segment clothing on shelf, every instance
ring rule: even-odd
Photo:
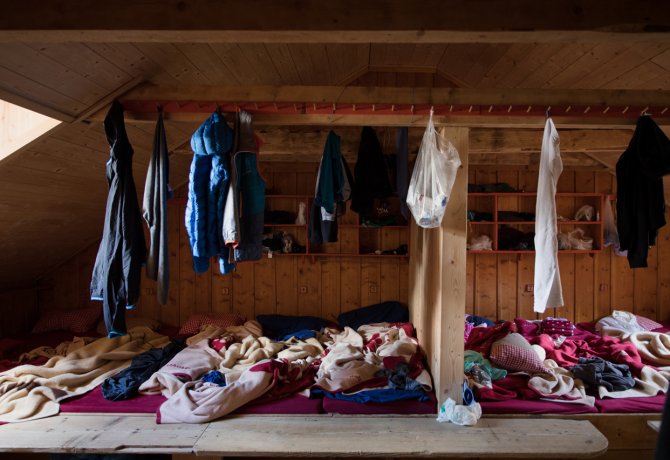
[[[110,337],[126,334],[125,309],[133,307],[139,298],[140,290],[141,268],[146,260],[146,246],[142,224],[142,220],[132,170],[133,149],[127,136],[124,121],[124,108],[118,101],[114,100],[104,121],[105,132],[110,148],[110,156],[106,170],[109,189],[102,237],[92,274],[91,289],[91,299],[103,301],[104,322]]]
[[[552,120],[548,117],[545,125],[541,152],[536,203],[536,217],[534,242],[535,250],[534,285],[534,311],[542,313],[549,307],[559,307],[564,306],[557,253],[558,249],[556,213],[556,186],[563,169],[559,146],[559,136]]]
[[[146,274],[148,278],[157,281],[157,299],[160,305],[167,304],[169,285],[169,268],[167,202],[171,195],[171,189],[169,185],[169,161],[167,144],[162,111],[159,111],[154,137],[152,153],[150,157],[143,198],[143,216],[149,229],[149,251],[146,266]]]

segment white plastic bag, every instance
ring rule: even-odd
[[[407,204],[417,224],[424,228],[434,228],[440,226],[456,176],[461,163],[457,149],[451,143],[435,130],[431,112],[429,121],[423,137],[408,189],[407,198]]]

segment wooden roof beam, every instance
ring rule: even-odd
[[[0,17],[0,42],[206,42],[252,43],[270,42],[303,43],[484,43],[607,41],[629,42],[647,40],[670,42],[670,4],[652,0],[581,0],[545,2],[534,0],[511,0],[503,2],[487,2],[484,8],[480,3],[458,0],[425,0],[418,4],[413,0],[335,0],[327,2],[320,0],[297,0],[287,3],[274,0],[249,0],[244,2],[211,0],[156,2],[137,2],[133,0],[106,2],[87,0],[54,0],[46,3],[39,0],[22,0],[5,9]]]

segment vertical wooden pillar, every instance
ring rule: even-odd
[[[419,338],[426,352],[433,377],[437,398],[440,404],[449,397],[460,404],[462,400],[463,362],[463,334],[466,294],[466,228],[468,161],[468,128],[443,128],[443,134],[452,142],[459,152],[462,163],[457,176],[441,226],[436,229],[422,229],[412,222],[410,230],[409,295],[411,318],[416,327]]]

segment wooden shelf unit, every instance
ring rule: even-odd
[[[305,253],[273,253],[271,257],[280,256],[285,257],[289,256],[348,257],[409,258],[409,251],[405,254],[376,254],[374,250],[388,251],[397,249],[401,245],[408,245],[409,237],[409,228],[407,224],[403,225],[371,226],[361,224],[359,215],[350,209],[350,202],[346,202],[346,212],[338,220],[338,241],[332,243],[314,244],[309,242],[308,235],[309,222],[311,205],[314,197],[309,195],[292,195],[270,194],[266,196],[266,209],[273,211],[287,211],[297,216],[300,202],[306,203],[305,217],[306,221],[305,225],[297,224],[266,223],[265,227],[273,231],[283,231],[292,235],[295,241],[306,248]],[[397,206],[392,206],[393,215],[398,216]],[[397,197],[391,197],[390,201],[398,201]]]
[[[491,220],[472,221],[468,219],[468,242],[475,235],[485,234],[491,238],[492,244],[492,250],[468,250],[469,253],[483,254],[487,253],[516,254],[533,254],[535,250],[520,250],[500,248],[500,235],[502,226],[508,226],[526,233],[534,231],[535,220],[516,220],[512,221],[500,220],[500,213],[505,212],[535,213],[535,204],[536,192],[473,192],[468,194],[468,211],[490,213]],[[559,232],[567,233],[579,227],[583,229],[586,236],[593,238],[593,249],[587,250],[572,249],[568,250],[559,250],[559,253],[578,254],[598,253],[602,251],[603,233],[603,211],[605,195],[600,193],[558,192],[556,196],[557,221]],[[589,205],[593,207],[595,212],[594,220],[588,221],[580,221],[574,220],[575,213],[582,205]]]

